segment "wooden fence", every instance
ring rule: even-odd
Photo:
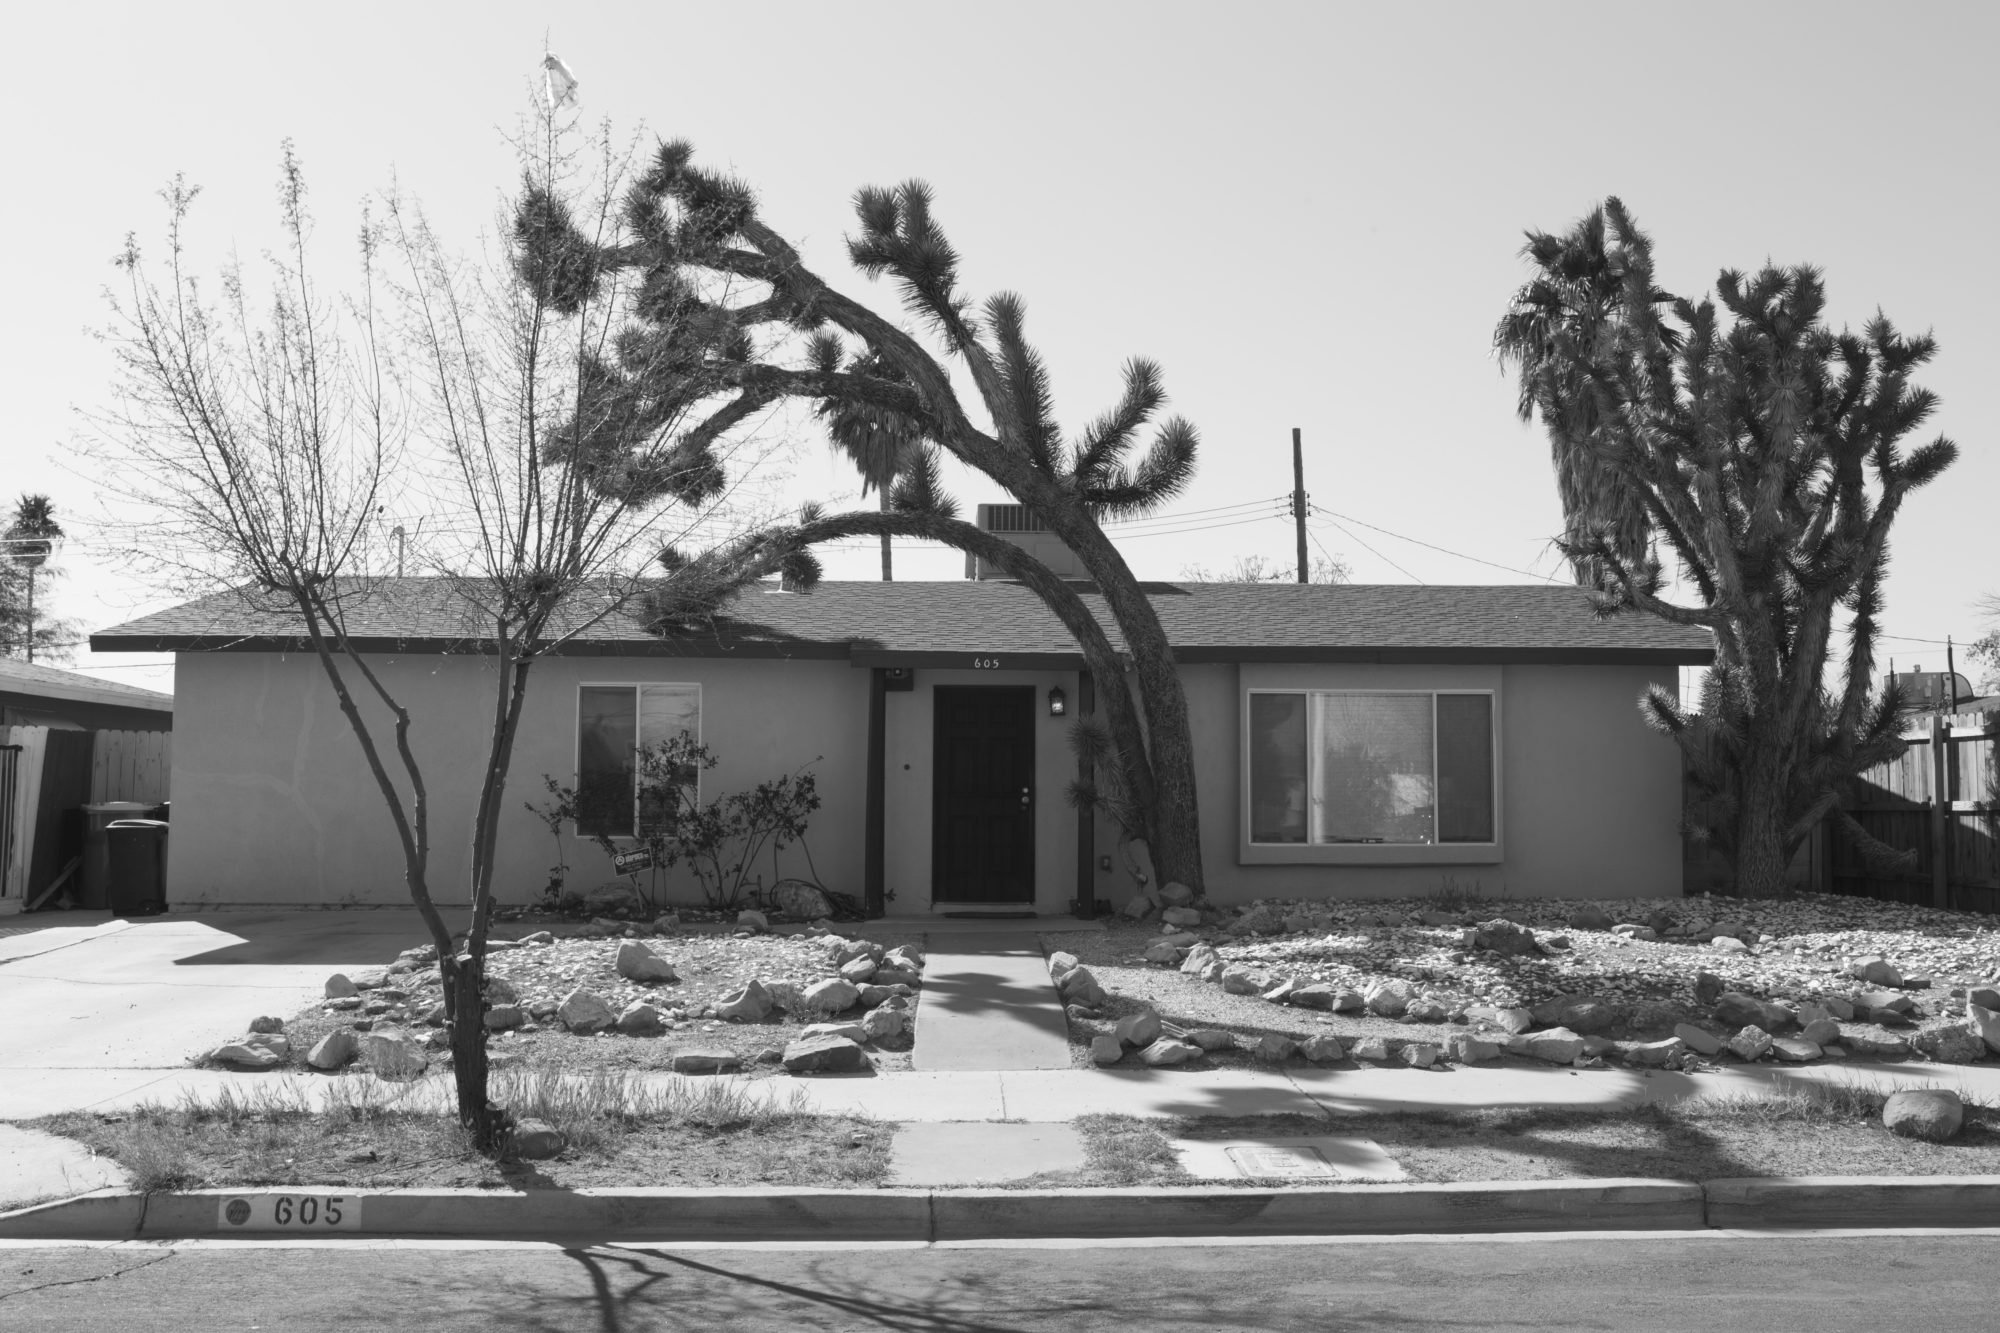
[[[1897,760],[1870,770],[1857,781],[1857,791],[1847,810],[1868,833],[1890,847],[1916,854],[1916,869],[1890,875],[1877,874],[1864,863],[1852,840],[1834,831],[1829,886],[1834,893],[2000,914],[2000,773],[1995,769],[1996,738],[1985,715],[1959,715],[1949,718],[1920,718],[1906,735],[1910,748]]]
[[[60,877],[78,852],[79,824],[65,827],[70,814],[87,802],[130,801],[157,804],[168,799],[171,758],[171,733],[113,731],[89,732],[41,727],[0,728],[0,746],[15,747],[0,764],[12,773],[0,771],[0,913],[20,911]]]
[[[93,734],[92,766],[90,802],[94,804],[111,801],[130,801],[158,804],[169,799],[172,732],[135,731],[98,731]]]

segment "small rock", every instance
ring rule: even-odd
[[[550,931],[543,930],[524,935],[519,941],[520,946],[527,947],[548,945],[553,943],[553,936]]]
[[[484,1023],[487,1029],[495,1031],[503,1031],[521,1027],[527,1020],[524,1012],[517,1006],[509,1004],[489,1006],[484,1015]]]
[[[1986,1044],[1981,1038],[1965,1028],[1955,1027],[1922,1031],[1910,1043],[1934,1061],[1949,1064],[1967,1064],[1983,1060],[1987,1053]]]
[[[866,1039],[877,1042],[903,1036],[909,1029],[909,1015],[904,1011],[891,1008],[879,1008],[869,1011],[864,1017],[860,1025]]]
[[[1854,1005],[1846,999],[1837,997],[1825,997],[1818,1002],[1820,1007],[1824,1009],[1828,1016],[1838,1021],[1851,1021],[1855,1015]]]
[[[1969,989],[1966,996],[1967,1002],[1992,1011],[2000,1011],[2000,989],[1981,987]]]
[[[1099,1035],[1092,1038],[1090,1045],[1090,1054],[1094,1063],[1099,1066],[1106,1066],[1118,1063],[1123,1057],[1125,1047],[1118,1038],[1110,1035]]]
[[[896,966],[886,961],[878,965],[872,979],[876,984],[909,986],[916,989],[921,983],[920,970]]]
[[[1741,1059],[1747,1062],[1754,1062],[1770,1052],[1773,1040],[1767,1032],[1753,1025],[1743,1027],[1728,1043],[1728,1048]]]
[[[535,1119],[523,1119],[514,1125],[508,1137],[508,1147],[515,1157],[526,1160],[546,1160],[560,1155],[566,1147],[565,1135],[546,1122]]]
[[[616,1022],[616,1015],[602,998],[580,988],[567,994],[557,1006],[557,1016],[569,1031],[586,1035],[610,1028]]]
[[[1187,907],[1176,906],[1167,908],[1162,914],[1162,921],[1173,926],[1191,927],[1200,925],[1202,919],[1200,911]]]
[[[806,1025],[801,1032],[801,1039],[815,1039],[827,1037],[841,1037],[857,1043],[865,1042],[867,1034],[863,1024],[858,1022],[852,1023],[829,1022]]]
[[[410,1079],[419,1076],[427,1069],[429,1061],[421,1046],[400,1030],[391,1028],[370,1032],[360,1039],[361,1054],[368,1068],[381,1079]]]
[[[813,1011],[832,1014],[843,1012],[856,1004],[861,996],[858,987],[843,978],[829,978],[813,985],[805,991],[802,998],[807,1008]]]
[[[1370,987],[1364,994],[1364,1002],[1369,1012],[1385,1017],[1397,1017],[1404,1013],[1414,996],[1414,989],[1406,982],[1398,980],[1387,980]]]
[[[1102,1007],[1108,998],[1107,992],[1087,967],[1079,965],[1065,972],[1057,984],[1058,992],[1066,1002],[1082,1004],[1094,1008]]]
[[[1969,1031],[1980,1039],[1987,1049],[1995,1053],[2000,1053],[2000,1011],[1968,997],[1967,1006],[1967,1026]],[[1992,994],[1984,991],[1973,994]]]
[[[1505,1008],[1490,1006],[1473,1006],[1466,1011],[1467,1020],[1476,1025],[1496,1028],[1512,1035],[1527,1032],[1533,1025],[1533,1016],[1529,1010],[1521,1007]]]
[[[1718,936],[1710,942],[1710,947],[1718,952],[1726,954],[1746,954],[1750,952],[1750,947],[1739,939],[1729,936]]]
[[[1715,1056],[1721,1052],[1724,1044],[1721,1038],[1693,1024],[1681,1023],[1674,1028],[1674,1036],[1689,1049],[1703,1056]]]
[[[349,1029],[337,1029],[324,1035],[308,1052],[306,1060],[311,1067],[322,1070],[333,1070],[343,1067],[353,1059],[358,1049],[356,1037]]]
[[[517,1004],[520,998],[517,988],[503,977],[486,977],[483,983],[484,998],[491,1004],[502,1005]]]
[[[324,986],[324,996],[329,999],[341,999],[355,996],[359,993],[356,985],[346,974],[336,973],[328,977]]]
[[[1857,960],[1849,969],[1850,975],[1872,986],[1894,988],[1900,988],[1903,984],[1903,977],[1898,968],[1884,957],[1877,956]]]
[[[260,1016],[250,1021],[248,1032],[255,1034],[269,1034],[282,1033],[284,1029],[284,1019],[274,1016]]]
[[[1389,1045],[1384,1037],[1362,1037],[1354,1042],[1348,1050],[1354,1059],[1381,1062],[1388,1061],[1391,1057]]]
[[[878,970],[878,963],[864,956],[852,959],[842,965],[839,969],[840,977],[858,986],[870,982]]]
[[[1095,1008],[1078,1004],[1065,1005],[1065,1013],[1071,1022],[1078,1022],[1095,1021],[1103,1017],[1102,1010]]]
[[[1064,975],[1081,965],[1077,956],[1065,951],[1057,951],[1049,956],[1048,969],[1052,979],[1059,983]]]
[[[1608,930],[1616,923],[1610,915],[1599,909],[1586,907],[1578,910],[1569,917],[1568,924],[1571,928],[1581,930]]]
[[[1120,1019],[1116,1027],[1116,1038],[1126,1046],[1137,1047],[1149,1046],[1161,1037],[1161,1023],[1157,1014],[1149,1010],[1143,1010]]]
[[[1800,1037],[1780,1037],[1772,1040],[1771,1051],[1781,1060],[1797,1063],[1804,1063],[1819,1059],[1823,1053],[1820,1044]]]
[[[1267,990],[1261,993],[1259,998],[1268,1003],[1284,1003],[1296,987],[1296,983],[1294,979],[1287,977],[1278,981]]]
[[[1181,950],[1170,941],[1161,940],[1149,944],[1143,954],[1144,961],[1151,964],[1167,966],[1177,966],[1181,959]]]
[[[630,1036],[641,1037],[657,1036],[664,1032],[665,1024],[659,1010],[650,1004],[640,1001],[632,1004],[620,1013],[616,1021],[616,1027],[620,1032]]]
[[[1315,983],[1294,988],[1286,996],[1287,1001],[1294,1006],[1315,1010],[1330,1011],[1333,1007],[1337,992],[1332,986]]]
[[[1460,1063],[1479,1063],[1498,1059],[1502,1049],[1500,1044],[1468,1033],[1454,1033],[1447,1039],[1446,1048],[1451,1059]]]
[[[1202,1053],[1201,1048],[1190,1043],[1164,1037],[1137,1052],[1137,1058],[1143,1063],[1152,1067],[1158,1067],[1178,1065],[1199,1057]]]
[[[1879,1038],[1866,1035],[1848,1035],[1843,1038],[1843,1044],[1856,1055],[1878,1060],[1898,1060],[1907,1058],[1912,1051],[1909,1042],[1899,1037],[1885,1037]]]
[[[1495,919],[1477,926],[1470,943],[1473,948],[1506,956],[1527,957],[1536,955],[1540,952],[1534,931],[1504,919]]]
[[[1441,1055],[1440,1047],[1427,1043],[1413,1043],[1404,1047],[1400,1056],[1407,1065],[1417,1068],[1430,1068],[1436,1064]]]
[[[1343,989],[1335,995],[1332,1010],[1337,1013],[1346,1013],[1359,1012],[1365,1009],[1366,999],[1360,992]]]
[[[1195,894],[1186,884],[1176,881],[1170,881],[1159,890],[1159,898],[1170,907],[1185,907],[1194,901]]]
[[[1409,1021],[1427,1023],[1440,1023],[1445,1022],[1449,1012],[1448,1007],[1440,1001],[1430,998],[1419,998],[1410,1003],[1403,1016]]]
[[[1584,1054],[1584,1039],[1578,1034],[1563,1027],[1556,1027],[1544,1031],[1527,1033],[1515,1039],[1522,1044],[1522,1053],[1536,1059],[1558,1064],[1570,1064]],[[1510,1050],[1514,1042],[1509,1042]]]
[[[1696,977],[1694,987],[1694,995],[1696,1003],[1704,1007],[1713,1006],[1725,991],[1726,987],[1722,979],[1714,974],[1701,970]]]
[[[1220,956],[1213,947],[1205,943],[1193,945],[1179,967],[1182,972],[1189,975],[1201,975],[1210,965],[1220,963]]]
[[[1596,997],[1579,997],[1568,1002],[1559,1009],[1555,1021],[1558,1025],[1584,1035],[1600,1033],[1620,1022],[1625,1014],[1624,1007],[1616,1002]]]
[[[276,1052],[263,1045],[240,1040],[223,1044],[211,1051],[209,1058],[214,1061],[242,1068],[257,1069],[270,1068],[282,1063],[282,1057]]]
[[[1883,1124],[1892,1132],[1901,1136],[1933,1142],[1945,1142],[1957,1135],[1963,1123],[1963,1104],[1957,1093],[1943,1089],[1904,1089],[1891,1094],[1886,1100],[1883,1111]]]
[[[725,1048],[693,1048],[675,1053],[671,1061],[671,1070],[678,1074],[703,1075],[732,1072],[741,1068],[741,1059],[736,1053]]]
[[[781,1061],[788,1072],[795,1074],[825,1072],[844,1072],[868,1068],[867,1056],[861,1045],[847,1036],[828,1036],[803,1038],[787,1045],[782,1052]]]
[[[1206,1052],[1210,1052],[1231,1048],[1235,1044],[1233,1034],[1221,1029],[1207,1028],[1191,1029],[1186,1033],[1185,1040]]]
[[[1227,966],[1222,975],[1222,986],[1225,991],[1232,994],[1258,995],[1271,988],[1273,981],[1268,973],[1239,964]]]
[[[747,930],[760,934],[769,932],[770,926],[769,919],[763,912],[749,909],[739,911],[736,921],[736,929]]]
[[[1830,1018],[1821,1018],[1803,1024],[1800,1036],[1806,1041],[1822,1046],[1840,1039],[1841,1033],[1839,1025]]]
[[[1282,1062],[1297,1053],[1297,1043],[1279,1034],[1266,1032],[1262,1034],[1245,1048],[1254,1059],[1270,1062]]]
[[[1307,1059],[1316,1063],[1330,1063],[1337,1062],[1345,1058],[1345,1051],[1339,1038],[1330,1034],[1321,1034],[1308,1039],[1299,1045],[1299,1053]]]
[[[831,902],[822,891],[811,885],[795,880],[785,880],[772,891],[772,905],[779,911],[796,921],[811,921],[831,916],[833,909]]]
[[[671,963],[644,945],[635,941],[622,944],[616,953],[615,966],[617,973],[629,980],[642,983],[675,982],[679,978]]]

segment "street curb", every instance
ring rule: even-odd
[[[1841,1226],[1871,1228],[2000,1226],[2000,1176],[1890,1177],[1821,1177],[1721,1179],[1704,1182],[1709,1226],[1725,1228]]]
[[[108,1190],[0,1215],[0,1240],[169,1240],[225,1237],[607,1239],[638,1241],[763,1241],[930,1242],[1062,1238],[1435,1234],[1559,1231],[1679,1231],[1745,1228],[1899,1228],[2000,1226],[2000,1176],[1725,1179],[1698,1183],[1648,1179],[1357,1185],[1268,1189],[1160,1188],[1021,1190],[826,1189],[442,1190],[345,1191],[326,1187],[142,1194]],[[334,1196],[363,1203],[365,1230],[233,1228],[222,1220],[227,1202],[281,1197]]]

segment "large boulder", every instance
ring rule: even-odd
[[[350,1029],[340,1028],[327,1033],[311,1048],[306,1057],[306,1061],[311,1067],[324,1071],[339,1069],[351,1061],[358,1052],[358,1043],[355,1035]]]
[[[1693,1024],[1681,1023],[1674,1028],[1674,1036],[1690,1050],[1704,1056],[1715,1056],[1723,1050],[1723,1043],[1721,1038]]]
[[[858,986],[871,982],[879,970],[879,965],[869,957],[863,956],[851,959],[840,966],[839,971],[840,977]]]
[[[842,1012],[854,1006],[860,998],[859,988],[843,978],[830,978],[814,984],[804,992],[803,1001],[809,1010],[831,1014]]]
[[[1255,1059],[1268,1062],[1282,1062],[1297,1053],[1297,1043],[1279,1034],[1267,1032],[1259,1036],[1244,1049]]]
[[[1804,1063],[1822,1058],[1824,1051],[1818,1043],[1799,1037],[1777,1037],[1770,1042],[1772,1051],[1780,1060],[1797,1063]]]
[[[903,1010],[878,1007],[869,1011],[864,1017],[860,1025],[865,1037],[872,1041],[880,1041],[903,1036],[909,1029],[909,1014]]]
[[[889,985],[906,985],[914,988],[921,985],[921,975],[918,969],[894,966],[885,961],[877,966],[872,978],[876,984]]]
[[[615,960],[616,971],[626,979],[645,984],[678,981],[678,976],[671,963],[644,945],[634,941],[627,941],[619,947]]]
[[[1047,965],[1051,978],[1059,982],[1063,976],[1080,966],[1080,960],[1073,954],[1066,951],[1056,951],[1049,956]]]
[[[1454,1033],[1447,1039],[1446,1050],[1451,1059],[1463,1064],[1478,1063],[1498,1059],[1502,1049],[1500,1044],[1469,1033]]]
[[[1187,1030],[1184,1040],[1205,1052],[1210,1052],[1229,1049],[1236,1045],[1234,1035],[1227,1030],[1211,1028],[1198,1028]]]
[[[1671,1037],[1663,1040],[1635,1043],[1624,1052],[1627,1063],[1647,1067],[1663,1067],[1677,1063],[1687,1050],[1685,1045],[1679,1038]]]
[[[845,1036],[828,1035],[800,1039],[786,1046],[781,1057],[784,1068],[792,1074],[848,1072],[868,1068],[867,1056],[860,1044]]]
[[[770,929],[769,919],[763,912],[752,909],[739,910],[736,922],[736,929],[740,931],[749,931],[753,933],[768,933]]]
[[[253,1018],[248,1027],[248,1031],[253,1034],[275,1034],[284,1032],[284,1021],[281,1017],[267,1015]]]
[[[1918,1033],[1910,1044],[1936,1062],[1950,1064],[1966,1064],[1983,1060],[1987,1053],[1987,1046],[1980,1037],[1963,1027],[1954,1026],[1949,1028],[1929,1029]]]
[[[1285,998],[1290,1004],[1303,1008],[1331,1012],[1338,994],[1337,988],[1320,982],[1293,988]]]
[[[1284,918],[1274,909],[1261,903],[1244,912],[1229,928],[1231,934],[1251,934],[1274,935],[1284,932]]]
[[[329,976],[324,985],[324,997],[330,999],[339,999],[357,996],[359,988],[349,977],[341,973],[336,973]]]
[[[862,1043],[868,1038],[863,1022],[826,1022],[806,1025],[802,1030],[800,1035],[802,1039],[813,1039],[831,1036],[843,1037],[857,1043]]]
[[[1572,929],[1601,931],[1608,930],[1616,923],[1613,917],[1602,910],[1594,907],[1584,907],[1571,914],[1567,922]]]
[[[527,1020],[526,1014],[519,1006],[511,1004],[497,1004],[489,1007],[484,1014],[483,1019],[486,1029],[494,1031],[506,1031],[522,1027]]]
[[[1181,949],[1170,940],[1165,938],[1149,943],[1143,954],[1143,960],[1150,964],[1166,966],[1177,966],[1181,958]]]
[[[1796,1015],[1792,1010],[1775,1002],[1765,1001],[1737,992],[1727,992],[1718,998],[1713,1013],[1717,1022],[1732,1028],[1755,1026],[1769,1032],[1780,1032],[1796,1024]]]
[[[1443,1053],[1438,1046],[1428,1043],[1412,1043],[1402,1048],[1401,1057],[1406,1065],[1416,1068],[1430,1068],[1435,1066]]]
[[[1555,1024],[1586,1035],[1602,1033],[1616,1025],[1625,1017],[1625,1006],[1616,1001],[1594,996],[1584,996],[1573,998],[1560,1008],[1555,1018]]]
[[[1225,991],[1232,994],[1251,995],[1260,995],[1272,987],[1274,980],[1269,973],[1241,964],[1233,964],[1225,967],[1222,976],[1222,986]]]
[[[1726,984],[1718,975],[1705,971],[1698,971],[1694,984],[1694,997],[1697,1004],[1705,1007],[1714,1005],[1726,991]]]
[[[1162,887],[1159,893],[1161,900],[1170,907],[1184,907],[1194,901],[1195,894],[1186,884],[1176,881],[1171,881]]]
[[[423,1074],[428,1066],[428,1058],[421,1044],[400,1029],[380,1029],[362,1035],[359,1040],[363,1062],[377,1077],[385,1079],[413,1079]]]
[[[759,980],[753,979],[714,1008],[717,1019],[741,1022],[761,1022],[776,1007],[775,998],[767,987]]]
[[[1841,1031],[1838,1023],[1829,1018],[1817,1018],[1803,1024],[1800,1035],[1805,1040],[1822,1046],[1839,1041],[1841,1037]]]
[[[1337,1062],[1345,1058],[1345,1050],[1339,1038],[1331,1034],[1319,1034],[1308,1039],[1299,1045],[1299,1053],[1307,1059],[1315,1063],[1330,1063]]]
[[[1849,975],[1871,986],[1887,988],[1897,988],[1903,986],[1903,977],[1899,969],[1884,957],[1876,956],[1858,960],[1849,967]]]
[[[583,988],[573,990],[560,1001],[557,1008],[557,1017],[570,1032],[587,1035],[605,1030],[615,1025],[617,1016],[603,999]]]
[[[1090,1054],[1094,1064],[1101,1067],[1118,1063],[1124,1056],[1124,1045],[1113,1035],[1099,1035],[1092,1038],[1090,1045]]]
[[[527,1160],[546,1160],[560,1155],[567,1145],[565,1136],[553,1126],[541,1120],[530,1118],[519,1121],[512,1126],[507,1139],[508,1150],[517,1158]]]
[[[1906,1089],[1890,1094],[1883,1108],[1883,1124],[1892,1132],[1902,1136],[1943,1143],[1957,1135],[1963,1123],[1963,1104],[1957,1093],[1944,1089]]]
[[[1745,1025],[1727,1043],[1730,1051],[1746,1062],[1756,1062],[1771,1051],[1773,1040],[1769,1033],[1754,1025]]]

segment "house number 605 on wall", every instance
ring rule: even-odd
[[[976,669],[998,669],[1002,666],[1000,659],[996,657],[983,657],[975,656],[972,660],[972,666]]]

